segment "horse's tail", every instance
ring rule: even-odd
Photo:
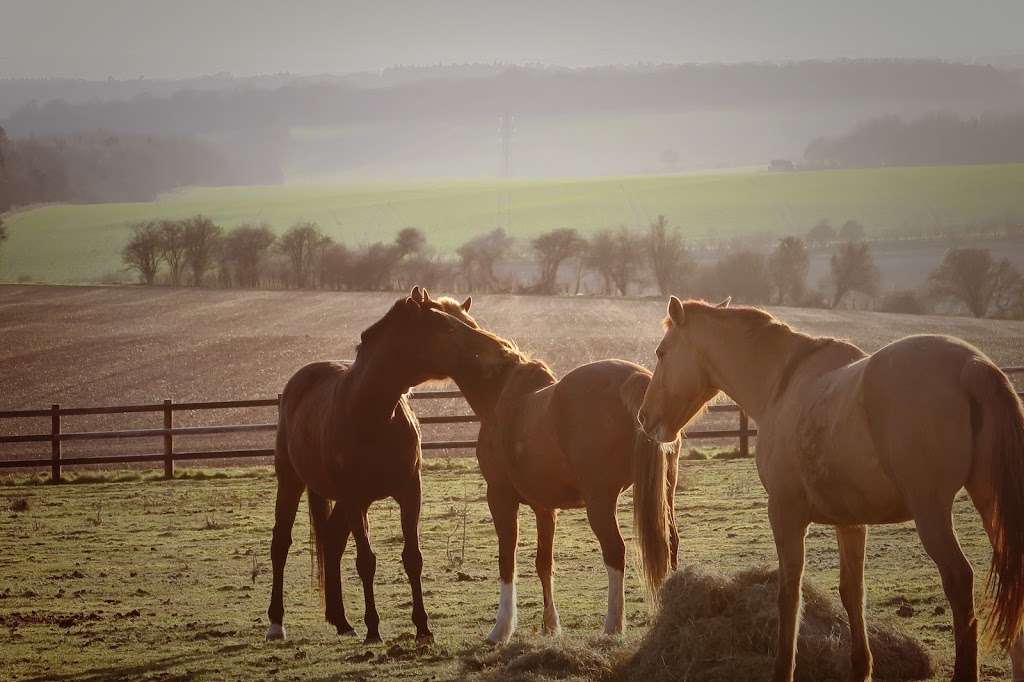
[[[308,488],[307,493],[310,519],[311,571],[311,579],[315,578],[319,591],[322,607],[324,596],[324,545],[326,533],[327,522],[332,509],[332,502]]]
[[[651,604],[656,603],[659,589],[670,569],[670,528],[669,519],[672,512],[671,503],[667,495],[667,460],[676,445],[662,445],[647,437],[636,423],[636,416],[651,378],[645,374],[637,373],[625,382],[620,391],[622,401],[636,428],[632,458],[633,480],[635,547],[644,573],[644,582]]]
[[[974,401],[976,437],[974,464],[971,478],[987,482],[992,490],[979,492],[992,500],[992,507],[983,513],[993,549],[993,556],[986,583],[986,593],[992,604],[985,630],[990,639],[1009,649],[1024,626],[1024,410],[1013,386],[1003,372],[986,360],[977,357],[966,365],[961,376],[965,388]]]

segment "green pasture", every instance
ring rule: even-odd
[[[398,508],[389,501],[372,507],[369,524],[377,560],[377,599],[384,645],[364,646],[359,639],[337,637],[323,621],[319,601],[310,584],[307,514],[298,514],[285,582],[287,642],[264,642],[270,583],[269,549],[273,519],[274,480],[270,468],[187,471],[171,482],[129,472],[94,472],[76,484],[48,485],[26,477],[0,478],[0,620],[4,679],[75,682],[107,680],[464,680],[489,651],[482,641],[493,623],[498,594],[495,538],[475,460],[429,460],[425,466],[422,535],[425,600],[437,642],[418,648],[412,638],[408,588],[402,567]],[[751,459],[684,461],[682,476],[685,488],[676,498],[683,562],[726,573],[761,565],[775,566],[776,556],[767,520],[765,496]],[[520,519],[518,643],[551,642],[553,647],[610,646],[592,639],[601,627],[607,587],[599,548],[580,509],[561,513],[555,544],[555,592],[565,633],[560,641],[539,635],[543,601],[533,567],[535,524],[525,507]],[[937,678],[949,679],[953,646],[949,612],[935,567],[921,547],[912,524],[872,527],[867,550],[867,611],[870,622],[892,624],[919,638],[937,662]],[[836,595],[838,564],[834,534],[829,527],[812,526],[807,541],[807,579]],[[960,539],[976,569],[978,598],[991,551],[971,504],[963,495],[954,508]],[[633,567],[626,572],[626,637],[614,645],[626,657],[650,622]],[[362,597],[351,550],[342,563],[348,617],[362,634]],[[982,659],[983,680],[1006,680],[1008,661],[990,650]],[[628,542],[631,496],[624,494],[619,520]]]
[[[132,222],[158,218],[180,218],[202,212],[228,228],[248,221],[268,221],[279,233],[298,220],[315,220],[327,234],[352,245],[387,239],[409,224],[423,228],[436,248],[449,252],[475,233],[500,226],[522,239],[556,227],[574,227],[586,233],[607,226],[644,225],[661,213],[693,238],[722,237],[754,232],[801,233],[823,216],[838,224],[855,217],[872,230],[901,230],[911,234],[932,226],[961,224],[1024,212],[1024,165],[866,169],[784,173],[753,171],[542,180],[456,180],[202,188],[181,190],[149,203],[44,206],[8,215],[10,237],[0,252],[0,281],[92,282],[125,278],[118,255]]]

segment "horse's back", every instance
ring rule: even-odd
[[[281,470],[287,467],[296,473],[300,479],[323,496],[336,500],[336,494],[331,483],[332,477],[326,441],[329,436],[326,426],[329,421],[333,395],[348,370],[348,366],[339,362],[322,361],[308,364],[301,368],[290,378],[282,392],[275,463],[280,475]]]
[[[622,360],[603,360],[579,366],[565,375],[555,387],[549,412],[562,449],[570,465],[580,477],[598,475],[615,479],[622,486],[628,485],[632,478],[631,454],[638,427],[636,418],[639,402],[650,380],[651,373],[641,366]]]

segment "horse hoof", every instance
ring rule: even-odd
[[[374,635],[368,634],[364,640],[364,645],[381,644],[382,640],[379,634]]]
[[[357,636],[355,629],[350,626],[346,629],[342,628],[338,628],[337,633],[339,637],[353,637]]]
[[[272,623],[268,629],[266,636],[266,641],[271,641],[286,640],[286,632],[282,624],[276,624]]]
[[[434,637],[432,633],[428,632],[422,634],[418,634],[416,638],[416,643],[419,645],[428,645],[434,643]]]

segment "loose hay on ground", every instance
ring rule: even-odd
[[[522,682],[544,682],[548,680],[602,680],[620,682],[674,682],[680,680],[718,682],[768,679],[772,670],[777,626],[777,571],[761,567],[728,576],[687,567],[671,576],[661,591],[661,608],[651,629],[635,649],[625,642],[607,638],[534,638],[518,640],[485,655],[463,659],[466,670],[477,672],[477,679]],[[845,613],[835,599],[807,580],[803,581],[804,611],[798,646],[796,679],[800,682],[848,679],[850,663],[850,635]],[[925,680],[935,674],[930,656],[918,641],[891,627],[871,626],[869,631],[876,680]]]
[[[567,636],[553,638],[530,635],[527,639],[517,639],[484,655],[471,655],[463,659],[464,669],[477,673],[474,680],[500,682],[544,682],[551,680],[586,681],[608,679],[615,668],[628,658],[631,652],[624,642],[610,637],[599,637],[583,638]]]
[[[654,624],[631,659],[619,670],[621,679],[654,682],[683,679],[716,681],[768,679],[772,668],[777,627],[777,571],[764,568],[743,571],[730,577],[686,567],[669,578],[661,593],[662,606]],[[796,679],[800,681],[848,679],[850,661],[850,635],[845,613],[832,597],[805,579],[803,587],[804,612],[798,645]],[[933,664],[925,648],[916,640],[891,627],[871,626],[869,630],[876,680],[925,680],[933,674]]]

